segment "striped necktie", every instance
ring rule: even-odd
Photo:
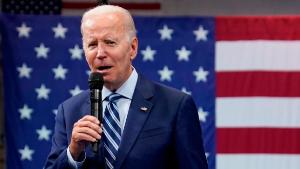
[[[112,169],[114,168],[114,164],[118,150],[121,140],[121,127],[119,114],[117,104],[116,106],[116,101],[121,98],[125,98],[117,93],[113,93],[104,99],[108,101],[104,114],[103,129],[104,127],[104,142],[105,154],[104,152],[105,160],[105,164],[107,169]]]

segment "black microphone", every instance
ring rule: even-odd
[[[102,123],[102,118],[103,120],[102,113],[103,110],[102,105],[102,90],[104,82],[103,77],[100,73],[96,72],[92,72],[94,73],[91,73],[88,80],[90,91],[91,112],[91,115],[94,116]],[[100,141],[95,142],[97,143],[92,143],[92,147],[94,152],[98,152],[98,149]]]

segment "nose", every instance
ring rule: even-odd
[[[105,57],[105,52],[106,54],[105,49],[103,46],[103,44],[102,46],[100,42],[97,47],[97,56],[96,57],[100,59],[101,59]]]

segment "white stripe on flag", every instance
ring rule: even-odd
[[[254,41],[218,41],[216,44],[216,71],[234,71],[261,70],[265,70],[272,71],[270,70],[281,71],[279,70],[288,71],[300,71],[300,41],[277,41],[259,40]]]
[[[299,169],[300,165],[300,155],[287,155],[279,154],[281,155],[273,154],[223,154],[219,154],[218,156],[217,154],[216,167],[218,169]]]
[[[284,97],[219,97],[216,101],[216,123],[217,127],[300,127],[300,98]]]

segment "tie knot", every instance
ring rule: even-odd
[[[114,102],[121,98],[125,98],[125,97],[117,93],[113,93],[111,94],[108,96],[107,96],[105,100],[109,101],[110,102]]]

